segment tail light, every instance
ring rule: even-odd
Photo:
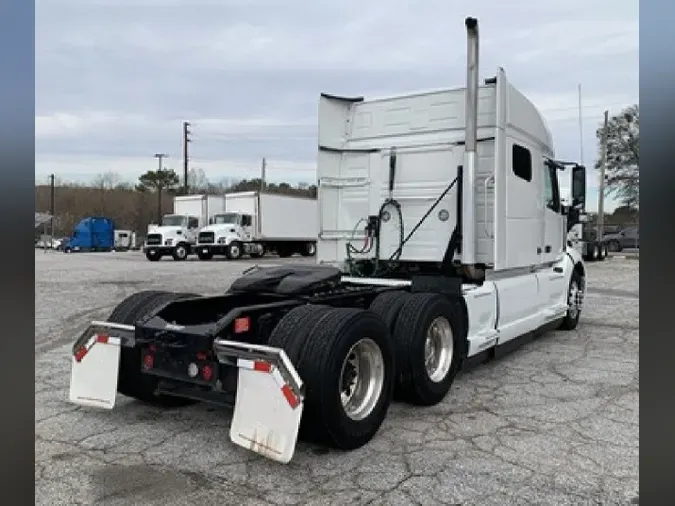
[[[143,358],[143,364],[146,370],[147,369],[152,369],[154,366],[154,357],[152,354],[148,353]]]
[[[213,368],[209,365],[204,365],[201,370],[202,378],[206,381],[210,381],[213,377]]]
[[[234,319],[234,334],[249,332],[250,328],[250,317],[246,316],[247,317],[242,317]]]

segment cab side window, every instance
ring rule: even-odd
[[[188,229],[194,229],[199,228],[199,222],[198,218],[193,217],[189,217],[188,220]]]
[[[242,218],[242,226],[246,227],[252,225],[252,217],[249,215],[243,215]]]

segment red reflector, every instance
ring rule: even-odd
[[[242,317],[234,320],[234,333],[242,333],[250,331],[250,317]]]
[[[87,352],[86,348],[82,347],[83,348],[78,349],[74,356],[75,360],[78,362],[80,362]]]
[[[254,364],[254,370],[260,372],[264,372],[268,373],[271,372],[271,364],[267,362],[261,361],[255,361]]]
[[[144,356],[143,361],[144,366],[148,369],[152,369],[154,366],[154,358],[152,355],[148,354]]]
[[[213,375],[213,369],[208,365],[204,365],[202,369],[202,376],[205,381],[209,381],[212,379]]]
[[[149,348],[149,351],[154,353],[157,349],[156,345],[152,344],[150,344],[148,350]]]
[[[204,352],[199,352],[201,353],[197,353],[196,358],[199,360],[206,360],[207,358],[207,354]]]
[[[299,401],[297,397],[293,392],[289,385],[285,384],[281,389],[284,396],[288,402],[290,406],[294,409],[295,408],[299,405]]]
[[[108,343],[109,337],[108,335],[104,334],[98,334],[96,340],[99,343]]]

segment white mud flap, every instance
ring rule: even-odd
[[[93,322],[76,343],[73,350],[69,399],[72,403],[84,406],[111,409],[115,406],[122,340],[125,336],[132,335],[135,327],[101,322]]]
[[[215,349],[220,361],[234,364],[239,368],[236,398],[233,417],[230,429],[230,439],[236,444],[278,462],[287,463],[291,460],[294,454],[303,407],[302,382],[285,353],[279,349],[263,346],[248,345],[229,341],[216,341]]]

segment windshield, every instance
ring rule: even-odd
[[[165,215],[162,219],[162,226],[173,226],[182,227],[186,226],[187,219],[185,216],[175,215]]]
[[[225,214],[215,215],[213,221],[214,224],[237,224],[239,215],[236,213],[227,213]]]

